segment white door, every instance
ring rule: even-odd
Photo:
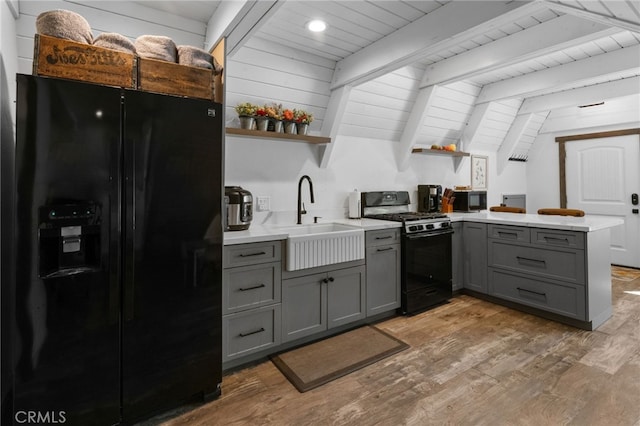
[[[566,142],[566,179],[567,207],[584,210],[586,214],[616,216],[623,218],[626,224],[611,229],[611,263],[618,265],[640,268],[640,215],[638,211],[640,205],[632,204],[632,194],[640,194],[640,137],[636,135],[623,136]]]

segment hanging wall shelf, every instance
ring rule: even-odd
[[[470,153],[459,151],[453,151],[441,150],[426,148],[413,148],[412,153],[432,155],[439,156],[447,156],[452,158],[455,171],[457,172],[459,171],[461,162],[464,157],[469,157]]]
[[[413,148],[411,153],[418,153],[434,155],[441,155],[455,157],[467,157],[471,155],[466,152],[456,151],[452,151],[440,150],[424,148]]]
[[[283,140],[302,142],[313,144],[326,144],[331,142],[331,138],[327,137],[281,133],[270,131],[248,130],[250,129],[231,128],[227,127],[225,132],[229,135],[252,138],[265,138]]]

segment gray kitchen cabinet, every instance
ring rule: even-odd
[[[489,296],[515,303],[523,309],[536,308],[536,314],[589,330],[595,329],[611,316],[610,242],[609,229],[603,229],[586,232],[567,230],[489,224],[488,243]],[[514,238],[514,233],[521,237]]]
[[[386,230],[367,231],[365,235],[366,245],[365,249],[366,265],[366,315],[371,316],[399,308],[401,303],[401,256],[400,229],[384,229]]]
[[[579,320],[586,320],[586,269],[584,246],[584,233],[560,230],[551,230],[518,226],[499,226],[490,224],[488,234],[489,294],[500,298]]]
[[[362,319],[366,317],[365,298],[365,269],[363,265],[338,269],[327,269],[327,267],[313,268],[309,270],[310,274],[300,275],[300,271],[296,271],[295,277],[282,280],[282,336],[283,342],[288,342]]]
[[[222,307],[223,317],[223,363],[260,351],[281,345],[281,312],[282,264],[281,260],[282,246],[281,241],[264,242],[224,246],[223,293]]]
[[[274,347],[280,344],[281,304],[274,304],[232,314],[223,316],[223,324],[222,328],[223,340],[223,362],[234,360],[259,351]]]
[[[462,290],[464,286],[464,255],[463,232],[463,222],[453,222],[451,225],[454,232],[452,236],[452,288],[453,292]]]
[[[485,223],[463,222],[463,284],[464,288],[480,293],[487,294],[487,226]]]

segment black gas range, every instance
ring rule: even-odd
[[[450,218],[445,214],[438,212],[414,212],[409,210],[410,201],[408,191],[387,191],[383,192],[366,192],[361,195],[363,217],[374,219],[402,222],[402,234],[401,243],[402,253],[401,310],[403,314],[415,314],[448,301],[452,295],[452,278],[451,237],[453,233]]]

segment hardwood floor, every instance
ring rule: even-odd
[[[595,332],[584,331],[463,295],[456,297],[448,304],[413,317],[396,317],[376,325],[412,346],[407,350],[306,393],[299,393],[269,361],[226,375],[223,380],[222,396],[217,400],[168,419],[156,418],[153,423],[167,425],[555,425],[640,425],[640,277],[633,280],[612,279],[614,315]]]

